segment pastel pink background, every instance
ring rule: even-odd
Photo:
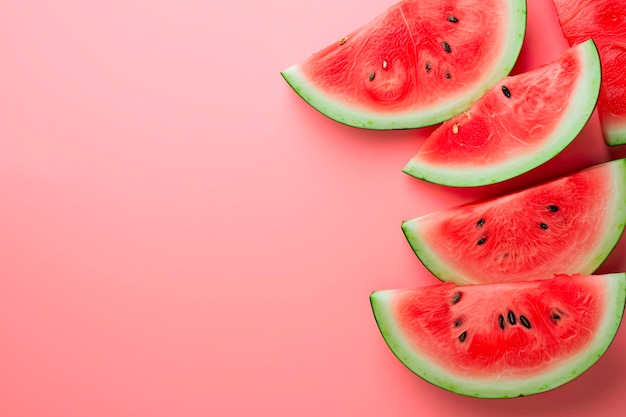
[[[373,290],[436,283],[410,251],[399,228],[402,220],[525,185],[603,161],[626,156],[624,149],[610,149],[602,143],[596,114],[576,140],[560,157],[520,178],[490,187],[460,190],[419,182],[400,171],[429,131],[371,132],[342,126],[323,117],[298,98],[278,73],[385,10],[393,2],[349,0],[220,2],[213,0],[111,0],[104,2],[73,0],[20,0],[0,3],[0,417],[272,416],[587,416],[602,412],[620,414],[626,407],[626,334],[623,328],[604,357],[578,380],[546,394],[511,400],[477,400],[450,394],[419,379],[400,364],[386,347],[371,314],[368,297]],[[550,1],[528,0],[528,33],[516,73],[552,61],[565,46]],[[625,246],[623,240],[601,271],[626,271]]]

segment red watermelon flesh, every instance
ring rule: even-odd
[[[612,251],[622,235],[626,221],[626,159],[620,159],[592,167],[533,187],[485,200],[478,201],[404,221],[401,226],[408,242],[424,265],[441,280],[459,283],[489,283],[501,281],[520,281],[552,276],[556,273],[593,273]]]
[[[626,65],[626,6],[623,2],[612,0],[553,0],[557,11],[563,32],[571,46],[592,38],[598,47],[602,65],[603,80],[598,103],[599,116],[605,140],[610,145],[626,144],[626,73],[624,69]]]
[[[373,292],[370,298],[377,323],[389,347],[402,363],[419,376],[440,387],[461,394],[480,397],[510,397],[533,394],[554,388],[578,376],[592,365],[605,351],[613,339],[620,324],[626,296],[626,273],[593,276],[573,275],[559,275],[551,279],[510,283],[459,286],[449,283],[417,288]]]
[[[465,110],[490,87],[510,72],[517,59],[524,37],[526,21],[526,5],[524,0],[402,0],[373,20],[304,60],[282,72],[284,78],[302,98],[325,115],[344,124],[371,129],[389,129],[412,128],[435,124]]]
[[[406,166],[404,172],[427,181],[452,186],[476,186],[490,184],[506,180],[529,171],[555,156],[574,140],[595,109],[601,82],[601,71],[598,53],[593,41],[589,40],[564,51],[554,62],[531,71],[503,79],[473,104],[469,110],[445,122],[429,136]]]

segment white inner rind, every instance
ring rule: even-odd
[[[604,225],[597,243],[594,247],[587,248],[585,254],[572,258],[568,269],[558,272],[563,273],[575,273],[590,274],[596,270],[613,250],[623,233],[626,221],[626,158],[624,158],[595,166],[587,169],[609,169],[611,186],[611,191],[606,196],[604,218],[608,220]],[[454,282],[458,284],[478,283],[473,279],[464,275],[463,271],[452,269],[447,263],[442,261],[432,249],[423,235],[420,227],[422,219],[431,216],[436,216],[437,212],[405,221],[402,224],[402,229],[408,242],[417,256],[427,269],[441,280]],[[515,198],[513,194],[511,198]]]
[[[375,130],[384,130],[416,128],[433,125],[446,120],[466,110],[491,87],[509,74],[517,60],[524,39],[526,27],[526,0],[508,0],[509,5],[506,26],[507,30],[500,58],[479,84],[438,106],[433,106],[415,111],[399,112],[377,112],[353,107],[325,93],[309,81],[305,75],[301,72],[299,64],[293,65],[280,73],[299,96],[324,115],[340,123],[356,127]]]
[[[444,389],[467,396],[489,398],[506,398],[531,395],[547,391],[562,385],[576,378],[594,364],[605,352],[614,338],[621,323],[626,295],[626,273],[616,273],[589,277],[588,279],[597,279],[603,288],[601,292],[606,297],[602,316],[599,321],[599,327],[587,347],[548,371],[529,377],[518,378],[495,376],[489,379],[479,378],[464,378],[454,375],[453,370],[444,368],[435,364],[434,358],[430,358],[410,342],[398,325],[393,313],[395,289],[375,292],[370,296],[373,312],[382,335],[391,350],[406,367],[425,380]]]
[[[542,146],[529,152],[510,157],[497,163],[489,165],[478,165],[470,167],[460,167],[454,164],[440,166],[413,158],[408,162],[403,170],[407,174],[426,181],[450,186],[461,187],[479,186],[500,182],[520,175],[548,161],[558,154],[572,142],[588,121],[596,106],[601,82],[601,65],[597,49],[591,39],[574,47],[579,55],[581,63],[581,72],[571,94],[570,104],[562,113],[558,124]]]

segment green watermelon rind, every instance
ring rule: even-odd
[[[300,97],[318,111],[331,119],[348,126],[372,130],[394,130],[420,128],[437,124],[465,111],[490,88],[510,73],[518,58],[526,32],[526,0],[510,0],[510,13],[507,19],[510,23],[504,44],[505,48],[497,63],[481,84],[459,96],[458,100],[450,100],[440,106],[434,106],[417,111],[393,112],[378,112],[358,109],[350,106],[328,95],[314,85],[301,70],[300,63],[281,71],[281,75],[285,80]]]
[[[617,146],[626,144],[626,125],[612,124],[605,124],[601,126],[602,128],[603,136],[607,145],[612,146]]]
[[[442,185],[457,187],[468,187],[489,185],[507,180],[523,174],[539,166],[553,158],[566,148],[577,136],[586,124],[593,113],[597,103],[601,82],[601,63],[596,45],[591,39],[574,47],[579,49],[584,70],[572,94],[571,105],[567,107],[554,133],[547,139],[546,144],[533,152],[515,157],[508,158],[496,165],[487,167],[475,166],[443,166],[439,167],[434,165],[421,163],[413,158],[403,167],[403,172],[417,178],[425,181]]]
[[[590,274],[596,271],[611,253],[618,243],[625,230],[626,216],[626,157],[594,166],[583,170],[598,169],[609,166],[611,170],[611,176],[613,180],[613,191],[606,197],[612,199],[607,202],[605,214],[609,220],[599,241],[595,248],[590,248],[586,257],[580,257],[572,260],[569,270],[561,271],[557,273],[573,273]],[[420,225],[421,220],[429,216],[437,216],[437,211],[423,216],[403,221],[401,227],[405,237],[415,254],[423,265],[434,275],[442,281],[450,281],[461,285],[478,283],[464,276],[461,271],[454,270],[448,265],[437,257],[421,234]],[[525,191],[521,190],[513,194]]]
[[[465,379],[457,377],[433,363],[427,356],[421,354],[402,333],[392,315],[390,305],[395,290],[374,291],[370,296],[370,301],[377,325],[387,345],[400,362],[418,376],[436,386],[461,395],[482,398],[509,398],[532,395],[548,391],[563,385],[581,375],[600,359],[612,343],[619,328],[623,316],[626,297],[626,272],[593,276],[592,278],[606,281],[606,303],[603,318],[595,336],[587,347],[560,366],[543,374],[528,378],[506,380],[502,378],[494,382],[482,382],[477,378]]]

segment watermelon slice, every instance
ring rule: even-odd
[[[626,66],[626,6],[623,2],[612,0],[554,0],[563,32],[570,45],[575,45],[591,37],[597,44],[602,64],[603,78],[598,104],[599,116],[605,141],[609,145],[615,145],[626,144],[626,74],[623,70]]]
[[[390,349],[405,366],[422,378],[444,389],[464,395],[479,397],[513,397],[538,393],[555,388],[577,377],[595,363],[608,348],[620,325],[626,296],[626,273],[617,273],[596,276],[572,275],[560,275],[550,279],[524,282],[458,286],[448,283],[412,289],[385,290],[372,293],[370,297],[374,315],[381,332]]]
[[[372,21],[309,57],[302,62],[283,71],[282,76],[301,97],[319,111],[334,120],[352,126],[373,129],[396,129],[421,127],[438,123],[464,111],[487,90],[511,71],[520,51],[526,28],[526,0],[402,0]]]
[[[597,50],[591,39],[563,52],[557,60],[550,64],[522,74],[509,77],[499,82],[465,112],[444,123],[429,136],[412,159],[405,165],[404,172],[427,181],[452,186],[479,186],[503,181],[524,173],[556,156],[577,136],[595,109],[601,82],[600,61]]]
[[[556,273],[593,273],[610,253],[622,235],[626,218],[626,159],[620,159],[592,167],[549,182],[509,194],[471,203],[402,222],[403,232],[414,251],[425,266],[440,279],[460,284],[531,280],[549,277]]]

